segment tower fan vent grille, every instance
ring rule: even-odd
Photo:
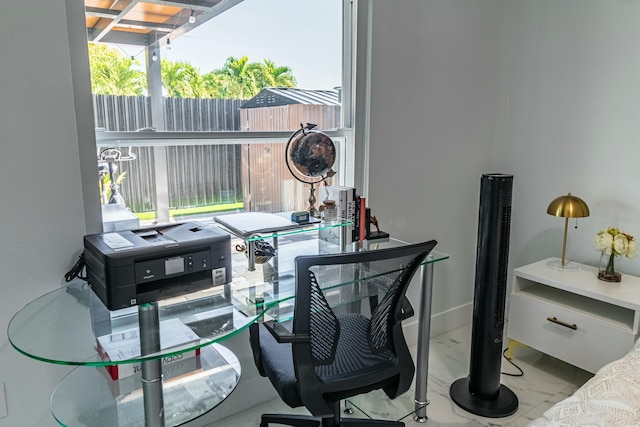
[[[501,211],[502,219],[500,234],[501,247],[505,250],[500,252],[499,257],[500,255],[497,288],[496,309],[494,315],[494,320],[497,325],[501,325],[504,320],[505,309],[507,272],[510,235],[511,201],[509,196],[508,206],[503,206]]]

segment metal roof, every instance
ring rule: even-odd
[[[85,10],[88,38],[89,42],[101,42],[134,45],[147,47],[171,39],[175,39],[243,1],[244,0],[85,0]],[[196,22],[188,22],[192,14]]]
[[[294,88],[265,88],[252,98],[243,103],[240,108],[256,108],[277,106],[295,104],[318,105],[341,106],[340,95],[339,89],[322,90],[313,90]]]

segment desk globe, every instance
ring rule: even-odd
[[[307,123],[291,135],[287,144],[285,152],[287,166],[290,172],[295,179],[310,186],[309,204],[308,209],[310,216],[315,217],[317,212],[315,208],[315,185],[335,175],[335,171],[332,168],[335,162],[336,156],[336,149],[334,144],[330,137],[323,133],[317,130],[312,130],[318,125]]]

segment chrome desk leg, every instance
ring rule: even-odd
[[[430,334],[433,276],[433,263],[429,263],[421,266],[420,275],[421,295],[418,324],[418,338],[417,357],[415,403],[414,420],[423,423],[427,421],[427,390]]]
[[[145,427],[164,427],[164,412],[161,359],[157,358],[152,360],[142,362],[142,376],[141,380],[142,384],[145,421]],[[160,351],[160,337],[158,307],[156,302],[140,305],[138,310],[141,352],[142,355],[152,354]]]
[[[251,240],[253,241],[245,242],[247,247],[248,265],[248,271],[255,271],[255,241]]]

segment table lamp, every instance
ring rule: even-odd
[[[589,209],[586,203],[578,197],[568,193],[568,195],[561,196],[553,200],[549,205],[547,209],[547,213],[554,216],[565,218],[564,232],[562,252],[562,259],[554,258],[547,262],[547,266],[554,269],[565,271],[572,271],[578,269],[578,265],[573,262],[565,260],[568,224],[569,218],[581,218],[589,216]]]

